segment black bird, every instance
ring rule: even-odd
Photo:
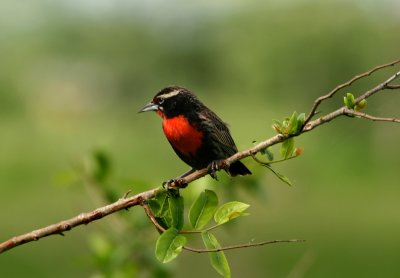
[[[192,167],[190,171],[181,176],[182,177],[196,170],[209,167],[211,176],[216,179],[215,168],[218,162],[231,156],[238,152],[237,148],[226,124],[212,111],[207,107],[191,92],[187,89],[177,86],[171,86],[161,90],[147,105],[142,108],[139,112],[155,111],[163,120],[162,125],[164,133],[175,152],[185,163]],[[244,175],[251,175],[250,171],[241,161],[236,161],[224,170],[231,176]]]

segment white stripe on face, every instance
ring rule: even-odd
[[[175,90],[170,92],[159,96],[161,99],[165,99],[175,96],[180,93],[180,90]]]

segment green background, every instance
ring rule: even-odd
[[[160,119],[154,114],[136,114],[165,85],[176,84],[190,88],[228,123],[239,149],[251,147],[253,141],[260,141],[274,135],[272,128],[273,119],[283,119],[295,111],[308,112],[315,98],[326,93],[337,85],[370,68],[399,58],[399,4],[395,1],[323,1],[249,1],[15,1],[8,0],[0,2],[0,241],[77,215],[108,203],[94,187],[82,182],[77,169],[91,169],[90,152],[103,149],[111,159],[111,176],[107,182],[116,199],[129,190],[135,193],[158,186],[161,181],[177,176],[189,168],[176,157],[162,133]],[[234,277],[399,277],[400,244],[399,129],[398,124],[373,122],[351,118],[341,118],[296,139],[296,145],[306,149],[301,157],[275,166],[277,170],[290,178],[295,184],[289,188],[269,172],[249,159],[243,160],[255,174],[254,178],[228,179],[220,172],[221,183],[211,181],[210,177],[203,178],[184,191],[189,197],[206,187],[216,191],[226,201],[235,199],[251,204],[250,215],[216,232],[223,245],[278,239],[302,238],[306,243],[282,244],[226,252]],[[101,270],[102,261],[92,259],[96,237],[115,237],[124,248],[124,256],[138,268],[145,268],[142,253],[154,265],[153,252],[157,234],[138,207],[65,233],[66,237],[52,236],[14,249],[0,255],[0,277],[150,277],[156,274],[132,272]],[[207,255],[185,252],[166,268],[175,277],[219,277],[210,266]],[[380,116],[399,116],[400,94],[396,91],[386,91],[371,98],[366,112]],[[386,79],[396,69],[387,69],[340,93],[320,109],[322,114],[342,105],[342,96],[349,91],[357,95]],[[131,247],[130,243],[141,240],[143,245],[139,248]],[[121,226],[134,221],[128,233]],[[200,246],[201,242],[195,239],[192,246]]]

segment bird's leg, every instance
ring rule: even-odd
[[[165,180],[162,184],[165,189],[168,190],[172,188],[183,188],[187,186],[187,185],[184,180],[184,178],[194,172],[196,170],[193,168],[188,171],[184,173],[175,179],[170,179],[166,181]]]
[[[229,168],[229,165],[223,160],[225,159],[219,159],[221,160],[216,160],[211,162],[208,167],[208,172],[213,179],[218,180],[218,178],[216,172],[220,170],[220,169],[224,169],[225,170]]]
[[[197,170],[193,168],[191,169],[178,177],[178,179],[182,179],[187,176],[196,171]]]

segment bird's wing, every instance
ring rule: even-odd
[[[212,139],[219,143],[224,152],[230,155],[237,153],[237,148],[231,135],[227,124],[222,121],[215,113],[210,110],[202,113],[199,116],[204,124],[208,125],[208,130],[212,130],[211,135]]]

